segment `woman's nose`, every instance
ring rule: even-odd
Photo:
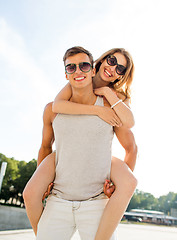
[[[111,66],[109,67],[112,73],[116,72],[116,69],[117,65],[113,65],[115,66]]]

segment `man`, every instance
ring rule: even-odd
[[[102,214],[107,203],[107,210],[102,222],[102,227],[109,224],[111,209],[120,201],[115,193],[113,199],[111,196],[112,208],[105,197],[102,193],[103,184],[105,179],[110,177],[111,161],[111,144],[113,136],[113,128],[102,120],[96,116],[80,115],[70,115],[60,114],[56,116],[52,111],[52,102],[46,106],[44,113],[44,118],[43,139],[41,148],[39,154],[39,162],[52,152],[52,146],[55,134],[56,148],[56,174],[54,184],[53,194],[48,199],[47,204],[38,224],[37,240],[54,239],[70,239],[76,230],[78,230],[82,239],[103,239],[104,230],[96,235]],[[66,77],[69,81],[72,88],[72,97],[70,101],[83,104],[94,105],[109,106],[109,104],[101,98],[96,96],[93,91],[92,81],[95,71],[93,68],[93,59],[90,53],[86,50],[80,47],[76,47],[68,50],[65,55],[65,62]],[[113,232],[117,218],[116,210],[113,218],[114,226],[110,226],[111,230],[109,240]],[[127,202],[123,204],[122,212],[129,201],[130,196],[127,196]],[[116,134],[121,140],[121,135],[119,136],[118,132],[122,132],[115,129]],[[105,225],[104,218],[108,221]],[[114,233],[111,239],[115,239]],[[105,232],[109,232],[108,228]]]

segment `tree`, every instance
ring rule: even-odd
[[[169,194],[159,197],[158,201],[159,203],[159,210],[163,211],[162,210],[167,214],[170,213],[172,207],[173,208],[177,208],[177,204],[174,203],[177,201],[177,194],[172,192],[167,193]]]
[[[14,158],[7,158],[5,155],[1,154],[0,155],[0,164],[1,166],[2,162],[7,162],[7,166],[5,175],[3,181],[2,188],[0,196],[0,198],[5,200],[6,201],[10,199],[11,198],[13,198],[14,194],[13,190],[14,186],[13,185],[14,181],[18,175],[18,161],[13,159]]]
[[[31,177],[35,170],[37,166],[37,162],[34,158],[29,162],[15,160],[14,158],[8,158],[4,155],[0,153],[0,168],[2,163],[3,162],[7,162],[7,166],[6,173],[4,178],[0,195],[0,199],[2,199],[11,203],[19,204],[23,204],[22,192],[26,184]],[[147,193],[142,191],[136,190],[128,206],[127,211],[138,208],[141,209],[154,210],[158,210],[166,213],[166,214],[170,212],[171,208],[177,209],[177,193],[170,192],[166,195],[156,198],[150,193]]]
[[[140,206],[140,202],[141,202],[139,193],[141,192],[137,189],[136,190],[128,206],[127,211],[130,211],[128,210],[139,208],[138,206]]]
[[[28,181],[30,179],[34,172],[37,166],[37,161],[34,159],[32,160],[31,161],[27,163],[23,161],[20,161],[18,167],[19,171],[19,175],[14,182],[15,189],[16,189],[18,193],[22,193],[24,188]]]
[[[10,200],[11,200],[11,203],[23,203],[22,193],[25,186],[28,181],[34,172],[36,168],[38,162],[34,159],[29,162],[15,160],[14,158],[8,158],[4,155],[0,153],[0,168],[2,163],[3,162],[7,162],[7,167],[5,176],[3,182],[2,186],[2,190],[0,194],[0,199],[2,199],[6,202]]]
[[[132,209],[137,209],[135,208],[150,210],[155,210],[157,205],[158,205],[158,201],[152,194],[137,190],[136,190],[133,196],[127,209],[128,211]]]

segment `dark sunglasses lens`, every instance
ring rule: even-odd
[[[111,66],[113,66],[117,64],[117,60],[115,56],[108,56],[107,59],[107,63]]]
[[[117,65],[116,70],[116,71],[119,75],[123,75],[125,73],[126,69],[127,68],[122,65]]]
[[[75,72],[76,70],[76,65],[74,64],[69,64],[67,65],[66,65],[65,69],[68,74],[71,74]]]
[[[81,71],[85,72],[89,72],[91,68],[91,67],[90,63],[86,62],[83,62],[79,64],[79,67]]]

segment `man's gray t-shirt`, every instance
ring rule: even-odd
[[[53,188],[52,193],[66,200],[78,201],[87,200],[96,196],[103,192],[103,187],[105,179],[110,179],[111,159],[111,153],[113,134],[113,127],[95,115],[79,115],[57,114],[53,122],[53,126],[55,138],[56,150],[56,175]],[[103,98],[97,97],[95,104],[96,105],[104,106]]]

